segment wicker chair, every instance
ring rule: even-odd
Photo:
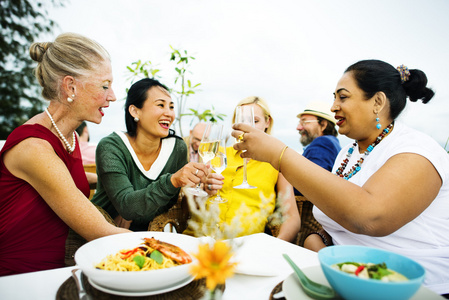
[[[306,197],[302,196],[295,196],[298,209],[299,213],[301,217],[301,228],[297,238],[296,244],[303,247],[305,238],[311,233],[320,230],[322,227],[320,223],[315,219],[312,213],[313,205],[310,201],[308,201]]]
[[[85,172],[94,173],[96,173],[96,164],[85,164],[87,165],[83,165],[84,169]],[[89,198],[89,200],[91,200],[96,190],[95,188],[91,188]]]
[[[149,224],[148,231],[166,231],[166,227],[168,224],[168,231],[173,232],[182,233],[187,227],[187,222],[190,217],[190,215],[186,196],[181,192],[180,192],[177,203],[166,212],[154,218]]]

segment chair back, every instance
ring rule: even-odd
[[[187,228],[187,222],[190,217],[187,200],[186,196],[181,191],[178,197],[177,203],[166,212],[162,214],[155,217],[149,224],[148,231],[161,231],[181,233]]]
[[[85,172],[94,173],[96,174],[96,164],[85,164],[87,165],[83,165]],[[95,188],[91,188],[90,191],[89,200],[91,200],[93,196],[94,195],[96,190]]]
[[[309,201],[308,201],[306,197],[302,196],[295,196],[296,201],[301,219],[301,226],[300,231],[297,238],[296,244],[303,247],[305,238],[311,233],[320,230],[322,227],[320,223],[315,219],[312,212],[313,204]]]

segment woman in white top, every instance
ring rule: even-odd
[[[400,123],[396,119],[405,106],[407,97],[414,102],[421,100],[426,104],[435,93],[427,87],[427,76],[421,70],[409,70],[404,66],[395,68],[384,62],[376,60],[366,60],[355,63],[347,69],[338,83],[334,93],[334,103],[330,108],[338,122],[339,132],[355,140],[354,144],[349,145],[341,150],[333,170],[333,174],[315,165],[274,138],[243,124],[234,125],[233,137],[242,137],[243,142],[235,145],[235,149],[246,150],[241,156],[269,162],[276,168],[280,169],[287,180],[300,190],[315,206],[314,215],[326,231],[308,237],[304,246],[317,251],[328,244],[342,244],[363,245],[387,249],[407,256],[421,263],[426,269],[425,285],[436,292],[448,296],[449,290],[449,200],[449,155],[431,138]]]

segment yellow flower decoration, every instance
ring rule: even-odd
[[[199,245],[199,253],[193,255],[199,260],[197,264],[192,265],[190,271],[197,279],[206,277],[206,285],[209,290],[214,290],[218,284],[224,284],[226,279],[234,274],[234,270],[237,264],[230,262],[232,255],[232,247],[222,241],[218,241],[213,244],[214,245],[204,244]]]

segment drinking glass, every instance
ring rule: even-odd
[[[199,154],[202,158],[204,164],[206,164],[215,157],[219,147],[220,142],[223,129],[223,124],[212,123],[208,122],[206,126],[198,151]],[[187,188],[186,191],[192,194],[197,196],[204,197],[208,195],[204,190],[200,189],[200,183],[196,187],[192,188]]]
[[[218,151],[215,156],[210,162],[211,167],[216,173],[220,174],[226,169],[227,165],[226,144],[226,138],[221,138]],[[216,197],[209,200],[210,203],[224,203],[228,201],[228,200],[220,196],[220,190],[217,191],[217,195]]]
[[[253,127],[255,126],[254,121],[254,113],[253,106],[247,105],[241,105],[243,106],[238,106],[236,109],[236,115],[235,122],[238,123],[243,123],[251,125]],[[250,185],[247,180],[247,158],[243,158],[243,183],[233,188],[240,189],[253,189],[257,188],[257,187]],[[237,140],[235,141],[239,142],[241,141]]]

